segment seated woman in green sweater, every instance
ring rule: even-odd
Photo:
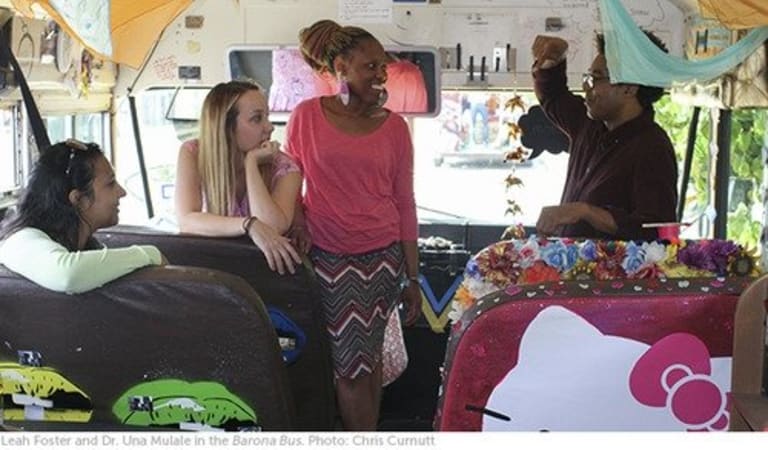
[[[43,150],[33,169],[27,186],[15,213],[6,219],[0,227],[0,263],[15,272],[48,289],[71,293],[79,293],[93,289],[144,266],[165,264],[165,260],[157,247],[146,245],[109,249],[99,244],[93,236],[94,231],[118,224],[119,200],[127,194],[116,180],[112,167],[96,144],[67,140]]]

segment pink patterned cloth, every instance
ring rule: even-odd
[[[271,169],[271,174],[269,182],[269,188],[270,192],[274,190],[279,179],[288,173],[297,172],[301,172],[298,166],[294,161],[291,156],[283,152],[278,152],[273,159]],[[232,216],[243,217],[251,216],[247,196],[244,196],[238,199],[231,214]],[[198,139],[192,139],[183,143],[181,147],[182,151],[188,151],[193,153],[196,159],[199,149],[199,143]]]
[[[409,361],[407,351],[405,344],[401,322],[399,315],[398,308],[395,308],[390,315],[385,330],[382,351],[382,385],[386,386],[396,380],[406,369]]]
[[[335,80],[331,77],[325,77],[315,72],[302,58],[299,49],[278,49],[272,51],[272,84],[269,88],[269,108],[273,111],[292,111],[297,104],[306,99],[318,96],[331,95],[336,92]]]

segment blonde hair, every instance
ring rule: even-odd
[[[258,84],[248,81],[232,81],[216,85],[207,95],[204,101],[200,121],[200,130],[198,160],[198,167],[202,182],[207,212],[219,215],[231,215],[235,208],[236,157],[239,156],[234,139],[234,133],[238,114],[237,103],[240,97],[245,93],[252,90],[263,91]]]
[[[328,72],[335,76],[334,59],[339,55],[346,57],[350,50],[354,49],[364,40],[372,40],[379,42],[370,32],[359,27],[351,26],[342,26],[331,20],[319,20],[307,28],[302,29],[299,34],[300,48],[304,60],[315,70],[319,72]]]

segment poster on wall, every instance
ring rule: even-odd
[[[687,36],[685,42],[685,55],[687,59],[692,60],[706,59],[719,53],[731,44],[731,31],[714,19],[707,19],[698,17],[690,18]]]
[[[339,22],[346,23],[364,24],[381,23],[391,23],[393,15],[392,12],[392,0],[339,0],[338,13]]]

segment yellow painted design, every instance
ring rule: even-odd
[[[433,332],[438,333],[443,333],[449,321],[448,315],[451,310],[450,306],[445,308],[439,316],[436,315],[430,303],[427,299],[422,288],[421,293],[422,300],[421,305],[422,312],[429,325]]]
[[[82,422],[89,422],[92,412],[92,404],[89,397],[79,388],[50,367],[40,367],[24,366],[16,363],[0,362],[0,395],[6,395],[21,394],[41,400],[49,400],[57,393],[79,394],[80,398],[75,398],[73,405],[59,405],[55,404],[50,408],[46,408],[43,415],[45,421]],[[15,403],[6,399],[3,409],[3,418],[7,420],[25,420],[24,411],[24,405]]]

